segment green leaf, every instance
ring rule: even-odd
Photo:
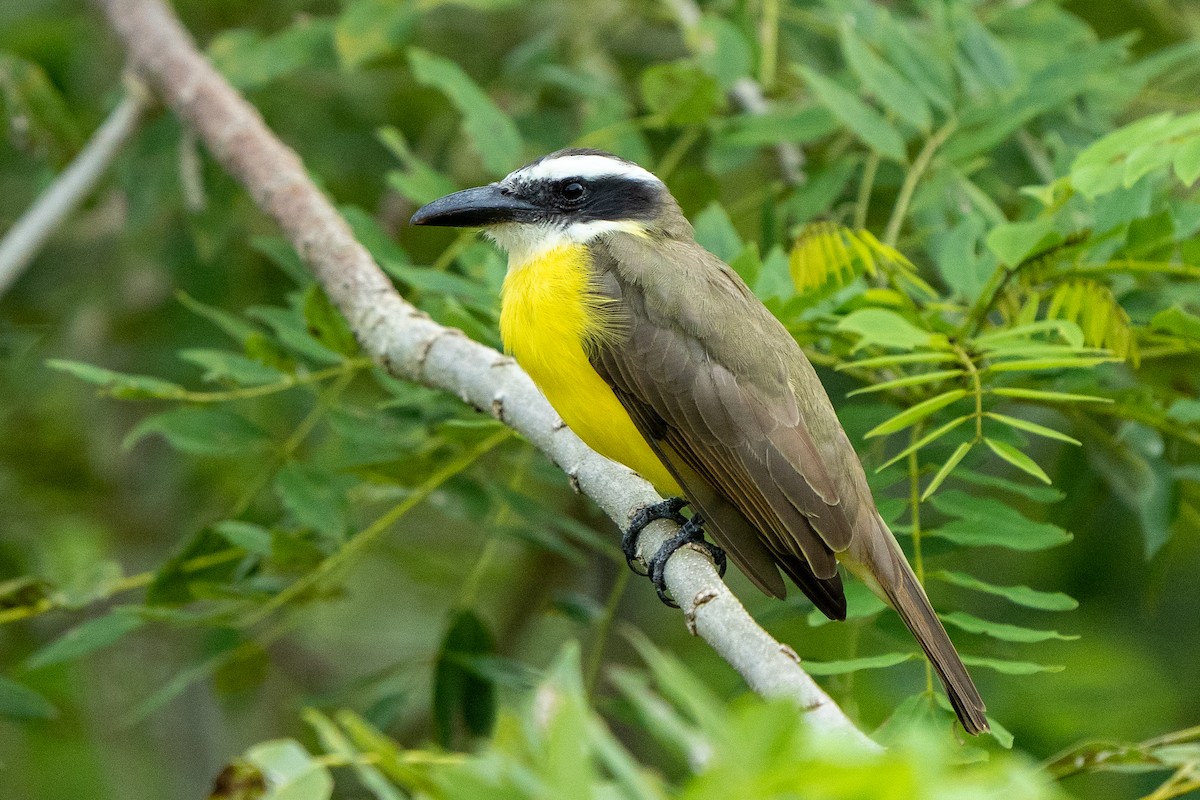
[[[990,658],[963,654],[962,661],[969,666],[987,668],[1004,674],[1021,676],[1042,673],[1057,673],[1065,670],[1065,665],[1048,665],[1031,662],[1005,659]]]
[[[900,451],[877,469],[876,473],[881,472],[890,466],[905,458],[911,453],[927,445],[940,438],[973,417],[973,415],[963,415],[941,426],[926,434]]]
[[[306,322],[303,317],[303,310],[270,306],[257,306],[246,309],[246,314],[267,324],[271,329],[279,343],[288,349],[305,358],[324,364],[340,364],[345,360],[343,355],[327,348],[308,332]],[[248,351],[251,343],[247,342]]]
[[[460,660],[463,657],[494,655],[496,651],[494,638],[484,623],[473,611],[464,609],[453,613],[447,632],[442,642],[434,668],[433,707],[434,725],[438,741],[448,747],[458,740],[457,732],[461,729],[472,738],[488,735],[495,722],[496,702],[494,683],[479,677],[474,670],[464,667]]]
[[[716,133],[716,141],[723,147],[758,147],[771,146],[782,142],[809,143],[825,137],[837,130],[838,122],[826,108],[817,106],[791,107],[775,105],[764,114],[743,114],[730,117],[722,122]]]
[[[107,395],[122,399],[180,399],[186,395],[186,390],[176,384],[150,376],[124,374],[80,362],[52,359],[46,362],[48,367],[65,372],[87,382],[100,386]]]
[[[1166,416],[1170,419],[1185,424],[1191,424],[1200,423],[1200,400],[1186,398],[1182,398],[1173,402],[1166,411]]]
[[[1058,336],[1073,349],[1082,348],[1085,340],[1084,333],[1077,323],[1063,319],[1046,319],[1020,325],[994,329],[975,337],[974,343],[977,348],[988,349],[1000,347],[1002,342],[1020,339],[1019,344],[1045,344],[1039,340],[1030,340],[1033,335],[1043,333],[1052,333]]]
[[[352,72],[375,60],[396,53],[408,39],[421,13],[415,5],[395,0],[350,0],[338,16],[333,35],[334,45],[343,70]]]
[[[960,467],[955,474],[956,479],[976,485],[1019,494],[1029,498],[1039,503],[1055,503],[1065,498],[1065,493],[1052,486],[1039,485],[1023,483],[992,475],[980,473],[967,468]]]
[[[35,63],[10,53],[0,52],[0,141],[7,141],[36,158],[50,157],[57,166],[63,164],[82,145],[82,137],[68,105],[43,68]]]
[[[996,499],[969,494],[956,490],[947,490],[934,495],[929,501],[940,512],[955,519],[940,526],[932,534],[964,546],[974,547],[995,546],[1022,551],[1037,551],[1067,543],[1072,539],[1071,534],[1059,527],[1048,523],[1036,522],[1025,517],[1011,505]]]
[[[193,313],[209,321],[239,343],[243,343],[249,338],[259,333],[257,328],[244,320],[219,308],[203,303],[181,290],[176,290],[175,297],[183,306]]]
[[[985,367],[985,371],[1001,372],[1022,371],[1032,371],[1073,368],[1088,368],[1107,363],[1119,362],[1123,359],[1103,357],[1075,357],[1071,358],[1042,358],[992,362]]]
[[[306,708],[302,715],[306,723],[313,727],[325,751],[337,756],[351,766],[362,784],[379,800],[402,800],[406,796],[392,785],[384,775],[375,765],[364,762],[362,755],[346,735],[327,716],[312,708]]]
[[[643,71],[640,78],[640,89],[643,103],[659,125],[680,125],[699,124],[705,122],[723,106],[724,98],[716,80],[690,60],[655,64]]]
[[[348,504],[346,493],[354,481],[346,476],[337,475],[315,466],[290,461],[279,471],[275,481],[275,491],[281,502],[298,524],[315,530],[334,543],[344,540],[348,523]]]
[[[117,608],[105,615],[83,622],[32,654],[25,663],[26,669],[33,670],[56,664],[78,659],[96,650],[109,646],[142,626],[145,620],[130,608]]]
[[[938,371],[911,375],[860,388],[847,393],[847,397],[851,397],[871,393],[941,381],[965,374],[962,369]]]
[[[1089,395],[1012,387],[997,387],[989,390],[992,394],[1019,399],[1050,402],[1083,402],[1114,403],[1112,398]]]
[[[935,396],[905,410],[880,424],[864,435],[869,438],[890,434],[904,429],[929,416],[939,410],[967,396],[967,390],[957,389]]]
[[[1031,221],[1002,223],[991,230],[985,240],[987,247],[1007,266],[1014,267],[1022,263],[1030,254],[1041,251],[1051,244],[1061,240],[1061,236],[1055,231],[1055,223],[1053,217],[1042,217]]]
[[[904,139],[877,111],[861,101],[856,95],[815,71],[807,68],[800,68],[801,73],[817,99],[824,106],[852,132],[867,145],[881,155],[897,162],[904,163],[907,157]]]
[[[407,199],[417,205],[423,205],[457,190],[457,185],[450,179],[435,170],[415,155],[410,148],[402,133],[395,127],[387,126],[377,130],[377,138],[401,163],[402,169],[388,172],[385,177],[388,183]]]
[[[282,739],[260,743],[246,751],[245,758],[259,769],[266,782],[267,792],[261,800],[328,800],[332,796],[334,785],[332,777],[326,767],[314,759],[296,740]]]
[[[1150,328],[1166,331],[1187,338],[1200,341],[1200,317],[1190,313],[1177,304],[1159,312],[1151,319]]]
[[[1004,641],[1022,643],[1034,643],[1052,640],[1072,641],[1081,638],[1076,635],[1063,634],[1056,631],[1035,629],[987,620],[961,611],[938,615],[945,622],[968,632],[987,636]]]
[[[820,676],[845,674],[862,670],[886,668],[920,658],[917,653],[888,653],[879,655],[832,661],[815,661],[804,659],[800,662],[802,669],[812,675]]]
[[[993,412],[985,412],[985,416],[1014,428],[1044,437],[1066,442],[1080,446],[1081,442],[1065,434],[1050,428],[1030,421]]]
[[[255,236],[250,238],[250,245],[253,250],[263,256],[298,286],[304,287],[310,284],[314,276],[289,241],[279,236]],[[240,338],[244,341],[248,337],[244,336]],[[251,332],[256,330],[251,327]]]
[[[1013,446],[1004,442],[985,437],[985,443],[999,457],[1026,473],[1048,485],[1052,483],[1049,477],[1032,458]]]
[[[271,554],[272,537],[270,531],[258,525],[238,520],[225,520],[212,525],[214,532],[236,547],[240,547],[248,552],[265,557]]]
[[[850,369],[869,369],[886,366],[915,363],[935,363],[957,361],[959,357],[954,352],[918,352],[887,355],[852,361],[843,362],[834,367],[838,372]]]
[[[171,556],[159,566],[146,593],[146,606],[181,606],[198,598],[196,590],[205,585],[213,585],[230,581],[243,555],[230,548],[228,541],[210,528],[206,527],[198,530],[177,544]]]
[[[1068,611],[1076,609],[1079,604],[1075,599],[1064,593],[1040,591],[1026,586],[1001,586],[985,582],[968,574],[945,570],[933,572],[931,576],[956,586],[1002,597],[1017,605],[1047,611]]]
[[[856,334],[861,337],[854,347],[854,352],[870,345],[879,345],[891,348],[909,350],[919,347],[930,346],[935,340],[935,334],[919,328],[898,313],[880,308],[864,308],[852,312],[837,322],[836,330]]]
[[[205,370],[203,380],[210,382],[230,381],[243,386],[255,386],[279,382],[285,378],[284,374],[273,368],[234,352],[212,349],[188,349],[179,352],[179,357],[183,360],[201,367]]]
[[[498,297],[482,285],[455,274],[432,269],[387,261],[381,265],[389,275],[414,290],[440,296],[447,296],[456,298],[472,309],[492,311],[498,307]]]
[[[303,15],[292,26],[274,35],[265,37],[255,31],[243,29],[228,30],[220,33],[210,42],[207,52],[215,67],[236,87],[243,90],[259,88],[282,77],[307,68],[324,68],[333,64],[332,34],[333,24],[331,19]]]
[[[951,473],[967,454],[972,446],[972,442],[962,442],[955,450],[935,475],[920,497],[922,503],[930,497]]]
[[[463,129],[480,155],[487,170],[495,176],[505,175],[521,164],[524,146],[519,132],[512,119],[498,108],[495,104],[455,62],[413,47],[407,52],[414,76],[418,82],[443,92],[463,117]]]
[[[322,288],[316,284],[312,284],[305,294],[303,310],[309,334],[327,348],[332,351],[348,356],[358,355],[359,350],[358,343],[341,314],[332,304]]]
[[[244,418],[223,407],[185,407],[176,408],[147,417],[137,424],[124,439],[122,446],[128,450],[148,435],[159,434],[176,450],[194,455],[211,456],[232,456],[265,447],[270,442],[264,431]]]
[[[695,48],[700,63],[707,72],[715,77],[723,91],[728,91],[740,79],[750,75],[754,64],[754,53],[751,44],[735,24],[714,14],[705,14],[693,34],[706,40],[703,45]]]
[[[902,119],[923,131],[928,131],[932,123],[932,115],[929,105],[921,91],[912,84],[897,70],[872,50],[854,31],[850,24],[843,24],[841,34],[841,44],[848,64],[866,89],[870,92],[886,107]]]
[[[1179,147],[1174,153],[1173,168],[1179,180],[1184,184],[1191,186],[1200,176],[1200,137],[1194,137]]]
[[[743,249],[743,244],[728,214],[718,202],[714,201],[696,216],[693,221],[696,242],[727,263],[735,259]]]
[[[40,694],[21,684],[0,675],[0,717],[17,720],[50,720],[58,717],[58,710]]]

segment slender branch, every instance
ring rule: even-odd
[[[40,251],[52,234],[92,191],[129,138],[135,133],[153,101],[152,96],[142,87],[131,81],[126,96],[95,133],[75,159],[0,240],[0,297],[13,285]]]
[[[559,419],[525,373],[511,359],[433,320],[403,300],[331,204],[309,179],[298,156],[271,133],[260,116],[202,57],[176,17],[160,0],[96,0],[128,51],[131,66],[202,140],[219,163],[245,186],[257,205],[276,221],[346,318],[365,351],[394,376],[449,391],[514,428],[564,470],[575,488],[589,496],[620,526],[625,526],[638,509],[660,499],[649,483],[627,469],[592,452]],[[876,747],[801,668],[793,651],[767,635],[721,581],[708,557],[685,547],[669,559],[665,583],[683,609],[689,629],[702,637],[762,695],[792,697],[805,711],[808,724],[829,734],[845,736],[867,747]],[[678,527],[660,520],[648,527],[640,540],[640,556],[646,560]]]

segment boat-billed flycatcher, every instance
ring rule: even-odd
[[[682,496],[695,512],[678,541],[702,541],[699,522],[759,589],[781,599],[787,593],[780,569],[831,619],[846,619],[846,601],[837,565],[839,560],[897,610],[933,664],[965,729],[974,734],[988,729],[983,702],[894,537],[878,513],[860,463],[815,372],[798,345],[731,268],[696,243],[693,230],[663,182],[639,165],[598,150],[568,149],[552,153],[487,186],[457,192],[426,205],[413,216],[413,224],[479,227],[510,255],[500,322],[504,344],[571,428],[596,451],[639,472],[666,496]],[[659,515],[683,520],[678,501],[661,504],[641,515],[625,539],[627,555],[644,523]],[[659,552],[650,569],[661,590],[662,566],[670,552]]]

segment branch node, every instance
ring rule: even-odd
[[[688,632],[694,636],[698,635],[696,623],[696,615],[699,609],[704,605],[718,598],[720,593],[714,588],[710,587],[706,587],[695,594],[690,605],[685,612],[685,622]]]
[[[583,492],[578,475],[576,470],[573,469],[567,472],[568,481],[571,488],[576,494],[582,494]]]
[[[785,643],[780,643],[779,651],[789,659],[797,664],[801,664],[801,658],[793,648]]]
[[[466,337],[460,330],[453,328],[443,328],[434,335],[429,338],[417,348],[417,355],[415,361],[418,375],[423,375],[429,355],[435,345],[444,338],[453,337]]]
[[[505,396],[502,391],[496,393],[493,398],[491,404],[491,413],[493,417],[502,422],[504,421],[504,402]]]

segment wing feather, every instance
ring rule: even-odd
[[[615,271],[600,264],[606,294],[622,303],[623,341],[597,342],[590,354],[594,367],[615,392],[637,426],[712,525],[715,539],[764,592],[780,595],[777,564],[830,616],[844,616],[845,608],[835,553],[848,547],[852,527],[800,411],[782,360],[768,377],[766,389],[717,361],[698,337],[687,332],[698,322],[694,318],[674,319],[660,308],[650,309],[642,289],[622,281]]]

